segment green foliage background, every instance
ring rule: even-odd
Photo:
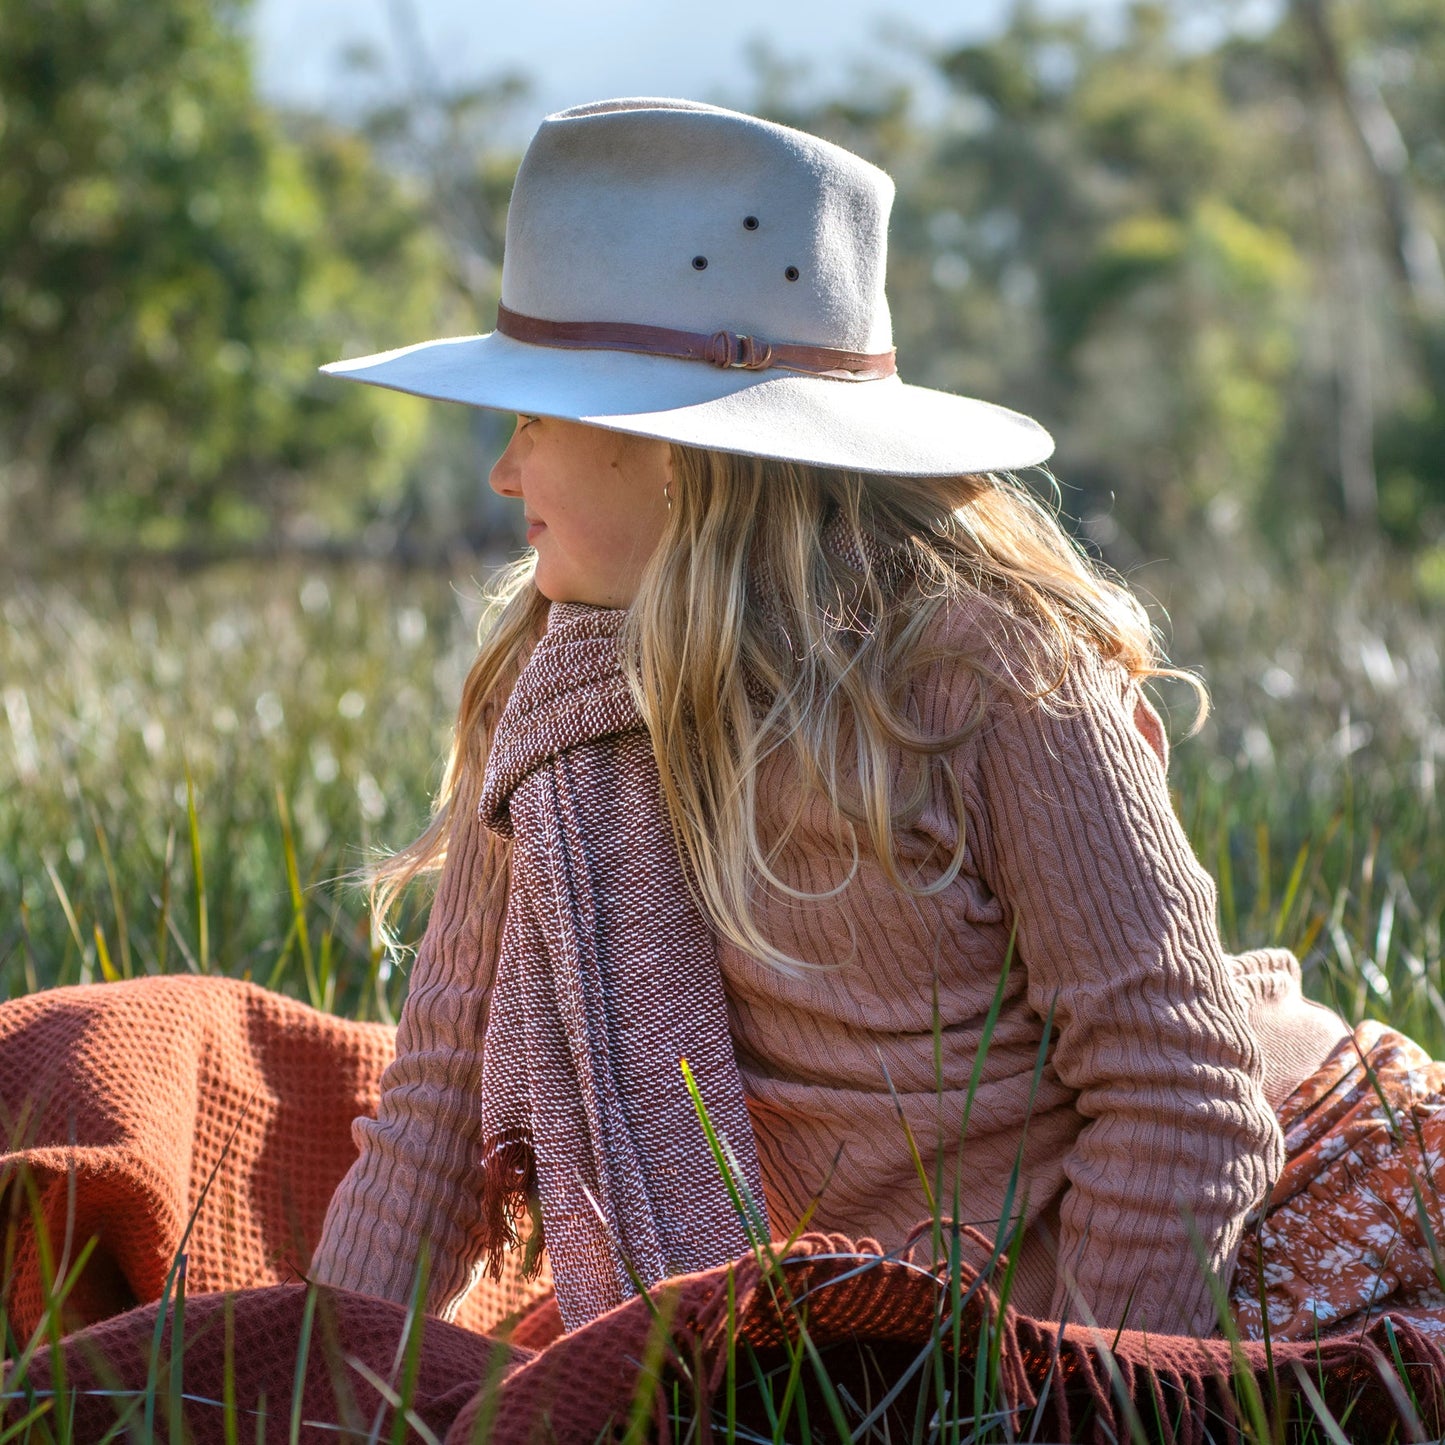
[[[1070,503],[1116,562],[1171,551],[1199,525],[1307,553],[1376,530],[1411,548],[1437,591],[1445,530],[1445,270],[1445,13],[1427,0],[1293,0],[1263,33],[1219,28],[1205,44],[1186,30],[1193,6],[1137,2],[1114,32],[1019,5],[998,37],[923,58],[943,101],[882,72],[829,100],[783,65],[764,66],[736,102],[831,135],[882,162],[900,181],[890,277],[902,363],[909,378],[1012,403],[1047,419],[1060,440],[1055,469],[1080,495]],[[256,98],[241,0],[0,0],[0,516],[27,545],[164,546],[350,537],[372,524],[443,538],[457,529],[456,498],[495,439],[454,414],[319,379],[314,367],[335,356],[488,324],[514,155],[495,138],[521,83],[504,79],[457,92],[376,96],[354,124],[274,110]],[[478,541],[488,520],[463,510],[462,523]]]
[[[239,6],[202,0],[6,0],[0,7],[0,499],[9,536],[52,546],[95,539],[153,547],[206,535],[240,538],[268,535],[305,507],[329,523],[353,524],[398,484],[424,442],[425,415],[388,397],[328,385],[314,373],[321,362],[399,331],[421,334],[437,323],[441,299],[437,245],[409,188],[379,164],[366,139],[314,117],[278,117],[256,99]]]

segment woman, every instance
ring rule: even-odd
[[[898,1247],[931,1210],[984,1229],[1013,1260],[1012,1303],[1028,1313],[1199,1335],[1219,1328],[1208,1276],[1231,1277],[1248,1215],[1266,1202],[1286,1160],[1277,1109],[1326,1063],[1349,1075],[1356,1045],[1341,1019],[1301,997],[1298,962],[1280,949],[1227,957],[1216,932],[1214,890],[1190,852],[1167,798],[1165,734],[1139,683],[1163,671],[1143,610],[1084,558],[1008,472],[1045,459],[1050,438],[1027,417],[897,380],[883,282],[889,178],[820,139],[731,112],[674,101],[619,100],[549,116],[525,156],[512,201],[497,331],[329,367],[349,378],[520,414],[491,486],[522,504],[532,555],[509,575],[503,609],[467,681],[442,805],[426,834],[384,870],[383,896],[438,865],[443,875],[376,1119],[357,1122],[361,1156],[334,1197],[311,1272],[320,1281],[405,1300],[425,1245],[433,1311],[450,1312],[487,1257],[497,1264],[525,1200],[536,1195],[565,1322],[575,1326],[653,1279],[728,1259],[746,1240],[690,1108],[678,1056],[687,1055],[763,1223],[777,1236],[809,1223]],[[1301,1334],[1380,1300],[1379,1277],[1326,1308],[1320,1278],[1301,1280],[1283,1242],[1253,1261],[1233,1303],[1246,1329],[1258,1326],[1263,1270],[1272,1324]]]
[[[309,1277],[351,1290],[317,1311],[317,1335],[382,1373],[404,1358],[395,1336],[422,1282],[430,1312],[449,1316],[482,1269],[545,1242],[563,1322],[574,1328],[658,1279],[731,1261],[759,1237],[818,1227],[902,1248],[922,1218],[947,1217],[982,1231],[1010,1261],[1010,1303],[1034,1315],[1209,1335],[1220,1325],[1209,1276],[1235,1280],[1230,1303],[1241,1328],[1303,1338],[1386,1307],[1445,1321],[1430,1246],[1444,1224],[1431,1181],[1444,1076],[1397,1034],[1344,1022],[1301,997],[1297,961],[1278,949],[1229,958],[1215,928],[1213,888],[1190,853],[1167,798],[1165,735],[1139,684],[1162,669],[1144,614],[1008,475],[1050,454],[1042,427],[1000,407],[904,385],[896,375],[883,281],[889,178],[852,154],[796,131],[706,105],[623,99],[549,116],[525,156],[511,204],[498,330],[331,367],[370,383],[520,414],[491,484],[522,504],[530,546],[464,688],[451,766],[433,825],[383,871],[383,899],[429,868],[442,874],[375,1118],[356,1122],[359,1156],[333,1195]],[[66,1308],[88,1321],[179,1288],[170,1258],[189,1260],[189,1288],[218,1291],[277,1279],[269,1241],[298,1199],[278,1183],[324,1179],[325,1110],[365,1095],[384,1040],[232,980],[154,979],[23,999],[0,1010],[0,1101],[14,1113],[40,1091],[38,1147],[11,1159],[43,1176],[63,1265],[90,1234]],[[225,1296],[187,1303],[187,1389],[216,1399],[230,1360],[245,1361],[256,1411],[300,1380],[315,1296],[281,1285]],[[151,1381],[162,1331],[154,1310],[99,1324],[61,1354],[70,1377],[97,1351],[113,1379]],[[117,1165],[185,1074],[204,1087],[231,1052],[225,1108],[170,1107],[161,1145]],[[436,1398],[483,1373],[475,1335],[434,1324],[427,1349],[455,1351]],[[293,1411],[336,1417],[330,1368],[313,1361]],[[51,1256],[36,1254],[28,1329],[46,1327]],[[152,1153],[179,1164],[175,1199],[159,1194]]]

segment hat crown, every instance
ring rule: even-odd
[[[700,332],[727,330],[764,339],[873,353],[891,348],[891,325],[885,296],[886,232],[894,185],[884,172],[845,149],[796,130],[724,109],[664,98],[609,101],[560,112],[546,118],[523,158],[509,208],[501,299],[511,310],[547,320],[624,322]]]

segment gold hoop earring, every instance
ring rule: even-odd
[[[670,479],[664,483],[663,494],[666,502],[669,513],[673,507],[673,503],[670,492]]]

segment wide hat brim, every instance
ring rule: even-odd
[[[703,448],[859,471],[897,475],[950,475],[1021,469],[1044,461],[1054,449],[1051,435],[1032,418],[988,402],[905,383],[897,377],[867,381],[847,381],[774,370],[757,372],[653,355],[532,345],[494,331],[483,335],[434,340],[322,367],[327,374],[425,397],[491,409],[559,418]]]

